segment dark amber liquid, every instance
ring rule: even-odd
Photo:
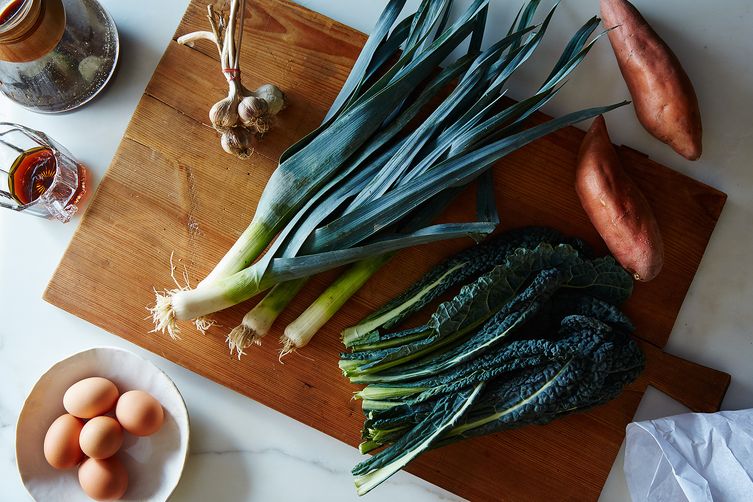
[[[6,22],[19,10],[23,3],[23,0],[13,0],[3,8],[0,12],[0,26]]]
[[[56,158],[52,150],[46,147],[39,147],[27,151],[18,157],[9,171],[9,191],[17,201],[24,205],[35,201],[47,191],[53,182],[58,167]],[[69,201],[62,202],[72,204],[78,203],[85,192],[85,171],[79,164],[78,169],[78,188]]]

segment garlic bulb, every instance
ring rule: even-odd
[[[239,120],[237,104],[236,105],[237,100],[229,96],[214,104],[209,113],[210,120],[214,128],[220,130],[230,128],[236,126]]]
[[[238,106],[238,115],[243,124],[248,127],[254,124],[258,118],[268,113],[269,107],[265,100],[252,95],[249,95],[242,99]]]
[[[187,34],[178,38],[177,43],[191,47],[199,40],[208,40],[216,45],[220,59],[221,70],[228,82],[228,96],[213,105],[209,113],[211,124],[221,135],[221,145],[224,151],[245,159],[253,152],[252,141],[254,136],[260,137],[270,129],[274,122],[274,116],[285,107],[285,96],[276,86],[269,84],[262,85],[254,91],[248,91],[241,82],[240,51],[243,40],[243,28],[246,9],[244,0],[230,0],[230,14],[226,15],[224,11],[217,12],[211,3],[207,8],[211,31],[201,31]]]
[[[274,122],[275,115],[285,107],[285,99],[283,93],[275,86],[271,84],[266,84],[251,92],[246,91],[247,94],[240,103],[238,109],[240,119],[244,126],[254,131],[259,135],[263,135],[270,129]]]
[[[239,159],[246,159],[253,153],[252,138],[252,133],[247,129],[243,127],[234,127],[222,133],[221,138],[221,146],[225,152],[236,155]]]
[[[264,84],[251,93],[253,95],[266,101],[268,105],[268,113],[273,116],[278,114],[285,106],[286,103],[284,94],[280,90],[279,88],[271,84]]]

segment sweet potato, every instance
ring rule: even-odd
[[[613,28],[608,35],[620,69],[632,97],[637,117],[646,130],[658,139],[669,145],[679,154],[690,160],[697,160],[702,154],[702,123],[697,97],[691,81],[675,54],[651,27],[633,5],[628,0],[600,0],[601,14],[605,27]]]
[[[597,230],[618,262],[638,280],[649,281],[659,273],[663,265],[663,241],[656,219],[648,202],[637,186],[624,170],[609,137],[604,117],[598,116],[584,138],[580,148],[576,176],[575,188],[584,209]]]

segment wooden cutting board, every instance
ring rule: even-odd
[[[466,239],[403,251],[367,285],[304,350],[279,363],[277,337],[326,285],[332,274],[317,277],[283,316],[261,348],[252,348],[242,360],[229,356],[224,336],[254,303],[250,302],[216,315],[219,325],[203,337],[186,326],[179,342],[152,332],[145,308],[153,302],[153,288],[170,287],[169,261],[173,252],[180,276],[184,268],[193,283],[205,276],[250,221],[258,198],[283,149],[317,125],[345,79],[366,37],[361,33],[287,1],[252,0],[243,51],[244,84],[252,88],[269,81],[278,85],[289,97],[289,108],[282,113],[277,127],[245,162],[222,153],[216,133],[208,126],[207,111],[226,92],[213,47],[205,43],[192,49],[171,42],[140,102],[111,165],[45,293],[44,299],[78,316],[347,443],[357,445],[362,417],[351,386],[338,370],[339,332],[402,290],[439,260],[471,244]],[[620,156],[653,205],[666,240],[666,268],[655,282],[639,284],[626,307],[649,360],[646,373],[617,399],[607,405],[542,426],[534,426],[469,441],[424,455],[407,470],[460,495],[473,500],[596,500],[646,386],[652,384],[697,411],[717,411],[729,381],[729,376],[662,352],[726,198],[725,194],[655,163],[634,150],[620,148]],[[504,228],[531,224],[548,225],[583,238],[603,252],[604,247],[579,206],[572,187],[576,154],[583,132],[570,127],[502,160],[496,168],[496,190]],[[206,29],[205,1],[192,1],[176,34]],[[470,217],[473,194],[450,210],[450,219]]]

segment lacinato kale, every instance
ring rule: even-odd
[[[633,278],[610,257],[593,258],[585,254],[582,245],[565,244],[566,238],[545,229],[535,228],[500,237],[481,253],[486,260],[484,273],[463,276],[471,281],[453,298],[441,304],[424,325],[390,333],[373,332],[368,335],[368,343],[352,344],[354,352],[342,355],[340,366],[352,382],[370,384],[355,395],[362,400],[366,418],[362,432],[362,453],[390,445],[352,470],[360,493],[365,493],[425,451],[466,438],[531,424],[544,424],[560,416],[601,404],[615,397],[644,370],[644,356],[632,338],[633,324],[618,308],[632,293]],[[449,276],[457,280],[455,265],[473,260],[470,250],[444,263],[424,279],[435,287]],[[407,309],[414,308],[416,286],[398,298],[410,303]],[[401,308],[399,300],[387,304],[395,312]],[[496,257],[490,250],[497,245]],[[525,244],[513,248],[510,243]]]
[[[618,304],[627,299],[632,291],[633,278],[610,257],[587,260],[573,247],[563,244],[554,247],[547,243],[542,243],[533,249],[520,248],[510,251],[501,263],[469,285],[463,287],[454,298],[439,305],[436,311],[425,325],[400,332],[380,336],[387,340],[398,340],[404,343],[389,348],[341,354],[340,368],[355,383],[366,383],[390,380],[390,372],[375,377],[376,373],[421,357],[431,357],[431,353],[466,337],[485,323],[532,282],[546,279],[536,279],[538,272],[553,268],[563,275],[560,287],[579,290],[581,294],[594,296]]]
[[[504,260],[511,251],[517,249],[532,249],[543,243],[556,244],[568,244],[580,252],[588,253],[586,244],[578,239],[566,237],[556,230],[545,227],[527,227],[510,231],[491,238],[458,254],[439,264],[404,292],[373,313],[356,325],[343,331],[343,339],[346,347],[367,350],[375,348],[372,343],[385,340],[379,337],[376,330],[389,330],[445,293],[457,286],[468,282],[489,271]]]
[[[546,355],[551,362],[538,368],[527,369],[514,379],[497,378],[489,383],[485,392],[463,418],[460,424],[443,438],[445,442],[463,437],[481,435],[529,424],[545,424],[559,416],[588,408],[609,401],[618,395],[626,384],[633,381],[643,370],[645,363],[644,356],[627,333],[617,331],[596,318],[574,315],[563,319],[560,334],[562,338],[554,342],[542,341],[535,350]],[[511,348],[523,350],[523,358],[533,349],[521,342],[520,346]]]

